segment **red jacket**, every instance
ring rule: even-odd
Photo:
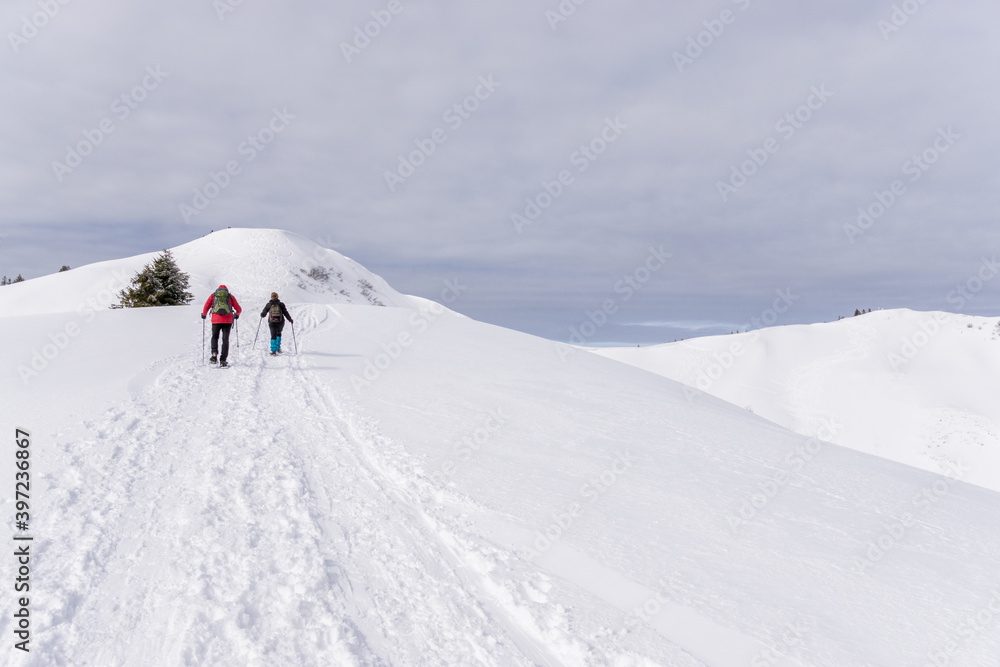
[[[232,323],[234,319],[233,314],[221,314],[213,313],[211,319],[211,323]],[[240,315],[242,310],[234,296],[230,292],[229,297],[229,302],[236,315]],[[212,307],[214,299],[214,292],[209,296],[204,305],[202,315],[204,317]],[[220,285],[218,289],[227,289],[225,285]]]

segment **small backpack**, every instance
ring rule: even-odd
[[[230,303],[228,290],[223,288],[215,290],[213,304],[211,312],[214,314],[229,315],[233,313]]]
[[[280,303],[275,303],[270,306],[269,313],[269,322],[277,323],[282,321],[283,319]]]

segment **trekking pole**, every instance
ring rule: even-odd
[[[255,348],[255,344],[259,334],[260,325],[264,318],[260,318],[258,322],[258,326],[256,330],[255,337],[251,348],[252,350]]]
[[[205,360],[205,320],[203,317],[203,331],[202,360],[204,366]]]
[[[236,343],[236,358],[238,359],[239,342],[238,341],[238,318],[234,318],[235,333]]]
[[[293,321],[291,324],[291,328],[293,337],[293,346],[295,354],[297,355],[297,344],[295,338],[294,325]]]

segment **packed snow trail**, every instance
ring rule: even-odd
[[[400,478],[391,458],[393,447],[349,397],[324,384],[309,366],[338,356],[323,352],[273,357],[237,343],[233,335],[229,371],[201,364],[200,351],[156,361],[129,382],[134,397],[107,410],[101,418],[85,424],[88,437],[57,443],[64,463],[51,476],[38,534],[52,537],[39,545],[37,568],[46,585],[38,610],[38,649],[24,665],[474,665],[657,664],[687,667],[727,664],[695,659],[682,637],[638,638],[657,662],[616,641],[590,642],[567,624],[564,613],[537,615],[528,601],[545,601],[553,583],[545,565],[519,562],[510,550],[471,542],[447,512],[431,513],[412,492],[415,480]],[[569,577],[559,587],[571,586],[614,628],[628,611],[627,606]],[[330,307],[298,305],[293,309],[300,346],[332,325]],[[463,516],[482,509],[467,499],[451,506]],[[753,639],[738,637],[750,649],[762,648]]]
[[[559,664],[541,645],[494,618],[462,580],[436,538],[366,464],[357,444],[345,435],[342,419],[308,380],[296,356],[268,358],[233,345],[231,371],[196,365],[188,358],[175,359],[133,406],[113,409],[95,428],[93,440],[71,450],[57,508],[39,532],[60,535],[39,557],[39,569],[52,565],[58,588],[45,597],[63,602],[44,641],[49,664],[127,665],[154,664]]]

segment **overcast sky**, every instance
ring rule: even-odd
[[[239,1],[9,0],[0,7],[0,273],[30,277],[77,265],[162,249],[228,226],[285,228],[335,248],[381,275],[400,291],[432,297],[456,277],[467,289],[451,307],[479,319],[561,340],[604,305],[613,313],[586,342],[657,342],[732,330],[765,316],[776,324],[833,320],[858,308],[905,307],[993,315],[1000,304],[993,254],[998,251],[1000,5],[983,0],[826,2],[569,0],[482,2],[381,1],[344,3]]]

